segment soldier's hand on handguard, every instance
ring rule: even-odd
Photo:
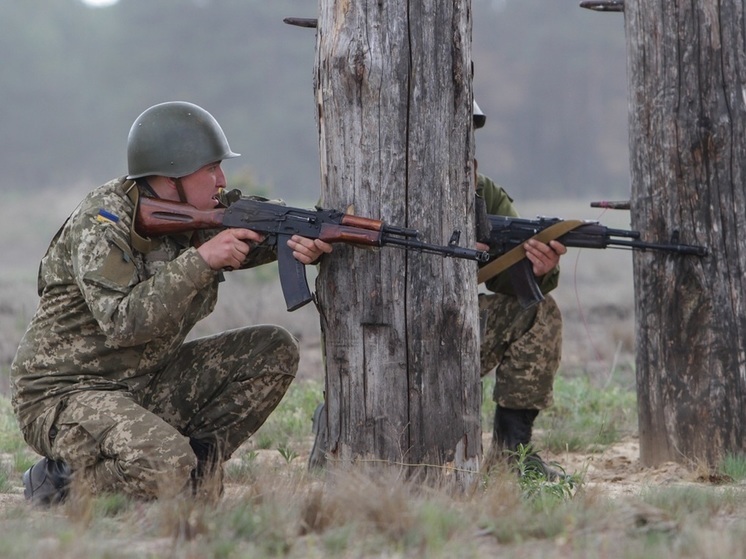
[[[530,239],[523,245],[527,257],[533,266],[533,271],[536,276],[540,277],[548,273],[552,270],[559,264],[560,256],[567,252],[567,248],[562,244],[555,240],[550,241],[549,244],[543,243],[534,239]]]
[[[293,250],[293,256],[300,262],[304,264],[314,264],[323,254],[332,252],[332,245],[319,239],[311,239],[297,235],[293,235],[287,242],[288,246]]]
[[[264,235],[249,229],[237,228],[230,228],[222,231],[198,247],[197,251],[212,270],[233,269],[240,268],[251,248],[250,242],[258,243],[264,240]]]

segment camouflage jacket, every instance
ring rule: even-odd
[[[144,250],[143,239],[131,231],[134,203],[124,188],[133,183],[122,178],[111,181],[88,194],[56,234],[40,264],[38,281],[39,305],[23,337],[11,367],[11,378],[13,405],[21,426],[25,426],[70,393],[85,390],[136,390],[148,383],[151,377],[171,360],[194,325],[214,309],[221,275],[210,268],[192,245],[190,235],[171,235],[152,239]],[[275,259],[272,249],[251,250],[245,268]]]
[[[513,200],[503,188],[499,186],[486,176],[477,174],[477,194],[484,197],[488,214],[515,217],[520,216],[513,205]],[[508,294],[513,294],[508,275],[503,273],[487,281],[486,286],[490,291]],[[540,279],[539,284],[541,291],[545,294],[557,287],[559,279],[559,266]]]

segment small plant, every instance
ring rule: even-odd
[[[261,431],[254,436],[257,448],[264,450],[271,449],[273,441],[272,434],[267,431]]]
[[[280,446],[277,450],[284,459],[289,465],[294,459],[298,457],[298,453],[287,446]]]
[[[549,504],[572,498],[576,489],[580,483],[578,476],[566,474],[565,470],[557,463],[544,464],[538,456],[532,446],[525,446],[521,444],[516,451],[510,453],[513,468],[517,471],[519,483],[523,496],[527,499],[544,504]],[[557,473],[552,476],[549,469]]]

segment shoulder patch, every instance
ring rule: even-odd
[[[97,215],[96,214],[96,218],[99,222],[106,223],[116,223],[119,221],[119,217],[114,214],[107,211],[102,208],[99,211]]]

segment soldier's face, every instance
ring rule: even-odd
[[[218,202],[214,199],[220,188],[225,188],[226,184],[225,176],[221,167],[221,162],[217,162],[206,165],[188,176],[181,177],[182,186],[188,203],[199,209],[211,209],[215,207]]]

